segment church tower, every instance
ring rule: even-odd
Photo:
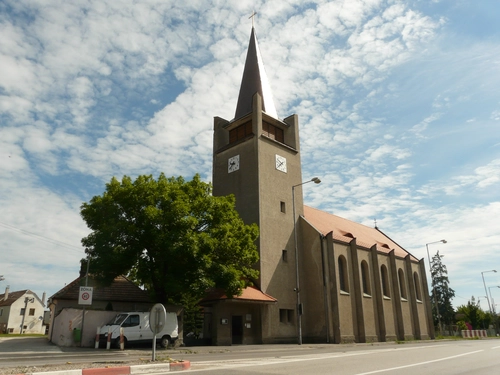
[[[259,226],[258,248],[260,259],[256,266],[260,273],[259,279],[254,281],[257,288],[276,299],[277,303],[261,308],[261,342],[291,341],[297,335],[297,296],[295,291],[296,277],[294,242],[294,224],[292,194],[292,186],[302,183],[298,123],[297,115],[292,115],[282,120],[278,118],[269,83],[265,72],[254,29],[252,28],[246,60],[234,119],[229,121],[218,117],[214,118],[213,163],[213,195],[223,195],[234,194],[236,201],[236,208],[246,224],[255,223]],[[302,191],[299,186],[295,191],[295,209],[297,217],[303,213]]]
[[[247,224],[256,223],[261,233],[257,241],[260,258],[255,266],[260,272],[258,280],[252,280],[256,286],[245,288],[240,296],[229,298],[219,291],[210,294],[202,301],[205,311],[204,337],[210,338],[213,345],[280,343],[305,342],[366,342],[429,338],[434,338],[432,314],[423,259],[419,260],[379,230],[303,205],[298,120],[296,114],[280,120],[277,114],[253,27],[252,30],[234,119],[229,121],[218,117],[214,118],[213,161],[213,195],[235,194],[236,209]]]

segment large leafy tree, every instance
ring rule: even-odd
[[[168,178],[162,173],[156,181],[151,175],[141,175],[134,181],[125,175],[120,182],[115,177],[107,184],[105,192],[81,206],[81,215],[92,232],[82,240],[90,263],[90,274],[105,284],[109,284],[118,275],[127,275],[147,288],[157,303],[181,303],[183,296],[200,297],[207,289],[215,287],[224,289],[228,295],[238,295],[247,284],[259,274],[252,266],[259,260],[255,242],[258,235],[257,225],[245,225],[235,209],[235,200],[233,196],[213,197],[211,184],[203,182],[198,174],[190,181],[185,181],[182,177]]]
[[[461,321],[468,323],[472,326],[472,329],[484,329],[488,328],[492,320],[491,314],[482,310],[479,303],[479,299],[476,303],[474,296],[473,295],[466,305],[462,305],[457,308],[457,315]]]
[[[455,292],[449,285],[449,281],[447,269],[442,260],[443,256],[439,255],[439,251],[432,257],[431,270],[431,276],[433,291],[436,295],[436,299],[434,299],[434,295],[431,295],[431,301],[435,302],[437,300],[439,315],[441,318],[441,322],[447,325],[453,324],[455,319],[455,312],[451,302],[453,297],[455,296]],[[434,302],[433,307],[434,324],[438,323],[437,315],[435,309]]]

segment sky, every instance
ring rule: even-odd
[[[496,0],[333,0],[214,1],[128,0],[3,0],[0,4],[0,276],[0,294],[9,285],[11,291],[29,289],[49,297],[79,276],[79,260],[86,256],[80,242],[89,232],[80,215],[80,206],[103,191],[111,178],[144,174],[191,177],[198,172],[205,181],[211,181],[213,116],[233,120],[252,23],[249,17],[255,9],[255,29],[279,118],[299,115],[303,178],[320,177],[322,184],[303,187],[306,204],[371,227],[375,225],[420,260],[439,251],[448,271],[450,285],[455,291],[454,306],[465,304],[474,295],[487,310],[486,291],[500,304],[500,206],[500,8]]]

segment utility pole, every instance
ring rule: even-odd
[[[23,330],[24,324],[27,308],[27,306],[29,302],[33,303],[34,302],[34,298],[25,297],[25,301],[24,299],[25,304],[24,311],[20,328],[20,334],[23,334]]]

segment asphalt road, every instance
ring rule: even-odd
[[[500,374],[500,340],[472,340],[468,341],[454,341],[424,342],[404,344],[369,345],[348,347],[341,351],[333,350],[328,353],[322,350],[314,350],[314,354],[302,351],[303,355],[290,355],[227,361],[191,361],[191,372],[196,372],[200,374],[214,374],[221,375],[232,374],[245,375],[268,374],[281,374],[294,375],[298,374],[345,375],[394,374],[416,375],[429,374],[451,375],[466,374]]]
[[[225,347],[197,347],[163,350],[158,350],[156,355],[191,361],[191,372],[198,372],[202,374],[239,374],[243,375],[268,374],[333,374],[340,375],[397,374],[411,375],[432,374],[449,375],[466,374],[500,374],[500,339],[482,340],[434,341],[417,341],[400,344],[390,343],[339,345],[328,344],[231,346]],[[113,361],[122,363],[139,358],[151,358],[151,347],[137,347],[125,351],[81,348],[60,348],[49,343],[46,338],[26,338],[0,338],[0,367],[9,367],[20,364],[29,365]]]

